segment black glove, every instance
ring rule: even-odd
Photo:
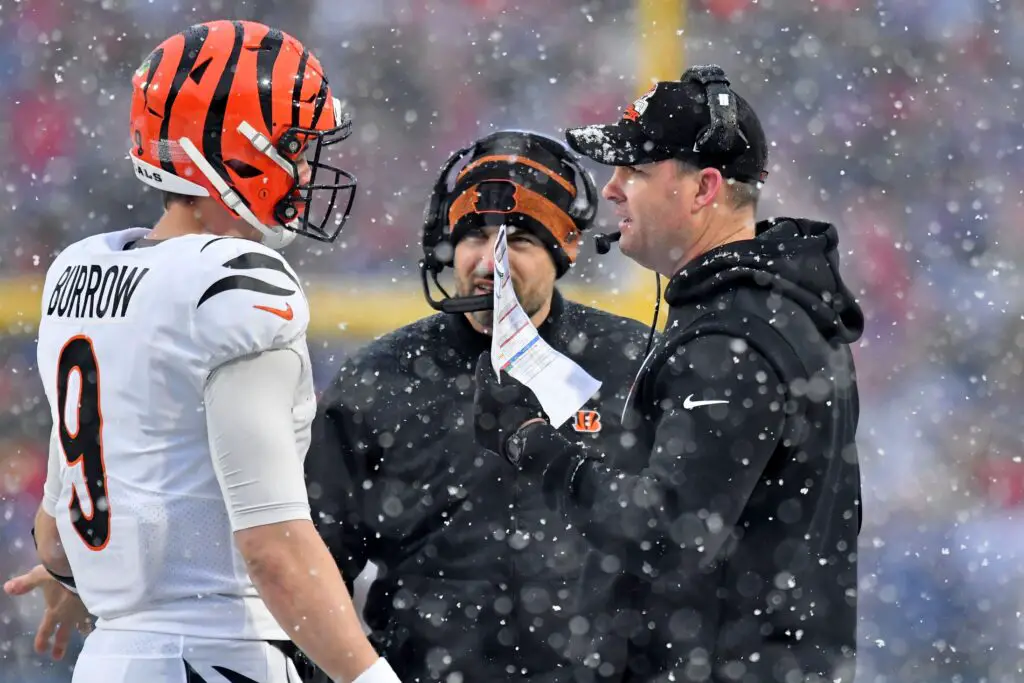
[[[508,453],[507,440],[525,423],[538,417],[543,418],[543,412],[538,401],[529,389],[506,373],[502,372],[502,380],[500,385],[491,365],[491,355],[485,351],[479,357],[475,368],[474,422],[475,436],[478,444],[510,460],[514,465],[518,465],[518,453]]]

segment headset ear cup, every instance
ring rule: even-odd
[[[423,241],[426,245],[429,241],[429,237],[433,232],[434,226],[436,222],[436,217],[438,210],[438,198],[436,190],[429,197],[424,209],[423,218]]]
[[[582,186],[582,199],[578,195],[571,208],[570,214],[577,226],[577,230],[581,232],[589,228],[597,212],[597,188],[592,176],[575,158],[569,157],[568,162],[576,174],[578,186]]]
[[[715,155],[726,155],[733,151],[740,139],[738,123],[738,116],[735,101],[735,96],[730,90],[728,84],[713,82],[706,85],[706,96],[711,118],[710,124],[703,129],[698,136],[697,144],[699,148]]]
[[[697,134],[696,148],[703,152],[715,155],[726,155],[732,152],[742,138],[738,123],[738,114],[735,94],[731,91],[730,82],[724,71],[717,65],[692,66],[681,75],[680,81],[698,84],[703,88],[710,116],[710,123]]]
[[[424,256],[423,262],[425,266],[434,272],[439,273],[447,266],[452,265],[452,258],[438,257],[437,252],[442,245],[451,243],[444,233],[446,222],[446,211],[448,200],[448,189],[449,177],[452,170],[460,160],[475,149],[475,145],[456,150],[443,165],[432,193],[426,205],[423,220],[422,247]],[[442,252],[451,250],[441,248]]]
[[[598,206],[598,193],[595,182],[591,174],[586,169],[581,166],[580,168],[583,180],[587,205],[585,208],[585,212],[580,219],[588,226],[593,221],[596,215]]]
[[[443,236],[434,248],[434,259],[440,264],[445,267],[452,267],[454,262],[454,248],[449,237]]]
[[[423,218],[422,243],[425,264],[431,271],[439,272],[439,265],[435,257],[435,248],[439,237],[436,225],[439,205],[440,201],[438,193],[435,187],[425,206]]]

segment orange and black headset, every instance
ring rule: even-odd
[[[567,147],[557,140],[528,131],[504,130],[489,135],[453,153],[443,165],[438,179],[426,206],[422,238],[423,258],[420,262],[422,284],[427,302],[436,310],[448,313],[463,313],[490,309],[494,303],[491,295],[451,297],[438,281],[439,274],[453,263],[455,243],[470,230],[487,226],[515,226],[529,231],[544,242],[555,260],[557,276],[561,277],[575,261],[582,232],[590,228],[596,215],[598,194],[593,179]],[[431,295],[429,278],[446,298],[438,300]],[[468,160],[455,177],[453,187],[453,171],[462,159]]]

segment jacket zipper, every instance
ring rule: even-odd
[[[520,480],[520,474],[517,468],[514,475],[513,500],[510,518],[511,534],[508,540],[511,560],[510,589],[512,603],[509,615],[509,624],[515,639],[514,648],[514,659],[516,670],[511,676],[518,677],[522,669],[522,657],[519,618],[521,590],[519,585],[517,567],[519,550],[516,546],[519,533],[519,511],[521,487]]]

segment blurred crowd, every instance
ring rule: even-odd
[[[834,221],[840,228],[843,265],[869,316],[868,332],[856,351],[861,385],[861,437],[866,519],[861,545],[861,681],[1008,681],[1021,677],[1024,663],[1024,537],[1019,526],[1024,495],[1024,282],[1022,90],[1024,86],[1024,3],[1002,0],[689,0],[688,19],[678,38],[689,63],[719,62],[760,115],[771,142],[770,169],[760,215],[802,215]],[[644,28],[637,25],[637,0],[577,0],[553,4],[547,0],[248,0],[238,4],[215,0],[22,0],[0,3],[0,277],[42,274],[54,251],[89,233],[150,223],[159,213],[158,198],[133,179],[126,155],[130,75],[156,42],[196,21],[233,15],[279,25],[319,54],[336,94],[344,99],[356,122],[342,162],[360,181],[354,212],[338,244],[328,248],[297,241],[287,256],[310,279],[366,278],[417,286],[415,269],[423,204],[448,153],[496,127],[528,128],[555,135],[567,125],[611,120],[645,86],[635,71]],[[0,337],[0,512],[0,572],[8,577],[33,562],[29,528],[44,474],[48,416],[36,373],[31,334]],[[39,601],[13,605],[0,594],[0,681],[69,681],[68,665],[49,666],[29,651]],[[312,339],[322,386],[341,355],[365,339]],[[595,288],[627,271],[623,259],[612,256],[599,267],[588,245],[578,269]],[[608,171],[593,168],[599,184]]]

